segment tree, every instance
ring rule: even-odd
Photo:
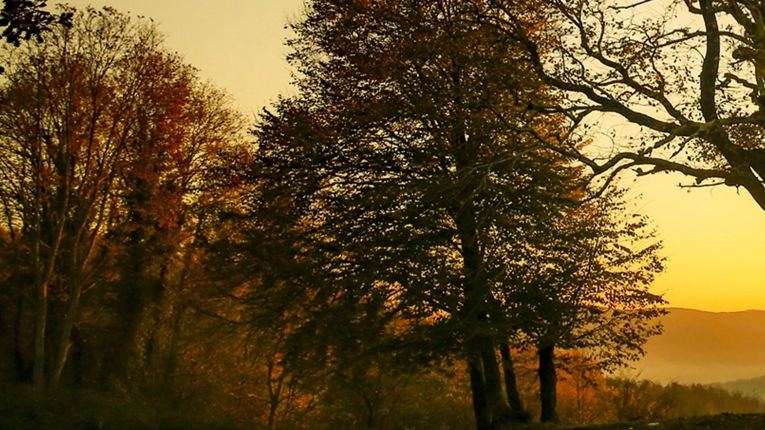
[[[214,215],[228,197],[233,186],[216,178],[228,169],[239,144],[243,141],[241,116],[230,107],[230,100],[226,94],[199,80],[194,69],[183,63],[178,56],[161,51],[148,55],[143,61],[153,63],[153,74],[159,83],[139,88],[140,98],[146,102],[135,111],[134,134],[125,150],[123,164],[118,175],[118,207],[107,234],[108,241],[120,258],[113,268],[120,277],[109,285],[117,299],[112,302],[111,349],[102,369],[101,382],[126,384],[131,380],[140,383],[165,379],[158,363],[170,358],[159,358],[175,333],[160,333],[170,330],[171,320],[179,318],[185,304],[178,302],[195,282],[191,276],[205,277],[192,267],[202,259],[205,249],[202,245],[210,231],[220,227]]]
[[[504,0],[489,0],[484,8],[475,10],[474,19],[501,30],[525,47],[525,60],[545,84],[559,90],[560,103],[535,106],[538,110],[566,113],[572,134],[587,133],[590,116],[604,114],[625,120],[635,128],[619,140],[621,145],[603,162],[551,136],[539,136],[551,146],[579,159],[598,174],[609,172],[609,181],[621,171],[632,169],[639,175],[676,171],[693,178],[692,187],[727,185],[746,189],[758,205],[765,210],[765,147],[763,143],[765,77],[765,30],[762,26],[763,10],[760,2],[729,0],[672,1],[664,2],[646,1],[627,4],[616,1],[564,0],[545,2],[529,2],[526,12],[520,13]]]
[[[468,364],[478,428],[499,427],[523,412],[511,409],[502,387],[502,377],[496,353],[501,338],[506,340],[492,290],[505,284],[493,277],[508,253],[545,217],[573,204],[572,192],[580,186],[578,171],[554,152],[543,149],[523,130],[532,125],[554,131],[558,126],[554,118],[536,115],[527,106],[542,104],[548,97],[529,69],[517,68],[515,45],[497,31],[463,20],[472,3],[435,1],[370,3],[357,1],[315,1],[304,20],[294,26],[299,37],[291,43],[296,51],[290,58],[299,69],[299,96],[279,101],[275,113],[265,112],[256,130],[257,144],[254,169],[262,188],[286,197],[275,202],[260,201],[263,206],[288,204],[300,238],[296,259],[309,262],[311,281],[293,283],[311,298],[309,320],[295,331],[306,344],[317,344],[316,361],[383,349],[416,352],[427,362],[431,353],[449,354],[458,349]],[[393,322],[406,321],[404,329],[394,330]]]
[[[7,72],[4,81],[2,110],[3,200],[7,225],[20,230],[20,235],[31,256],[31,269],[36,291],[35,356],[34,380],[36,388],[44,385],[45,348],[48,317],[48,293],[58,266],[63,265],[69,291],[64,286],[63,293],[69,295],[69,311],[62,325],[61,340],[52,379],[57,381],[68,347],[69,337],[80,294],[87,281],[87,269],[98,255],[97,238],[107,216],[106,209],[114,170],[123,141],[114,132],[113,123],[101,121],[100,113],[107,110],[103,83],[96,80],[109,64],[98,61],[108,59],[103,51],[71,54],[78,49],[64,42],[73,38],[73,30],[61,28],[58,33],[51,33],[51,41],[41,49],[31,43],[25,46],[20,54],[6,48],[4,61]],[[64,73],[82,68],[85,64],[105,68],[90,76],[80,73]],[[83,100],[96,99],[90,110],[69,98],[74,93]],[[113,23],[112,31],[120,32],[120,23]],[[99,18],[91,14],[89,23],[93,24]]]
[[[6,69],[0,86],[0,192],[4,222],[11,232],[19,256],[29,255],[34,291],[27,293],[35,301],[34,383],[37,388],[58,384],[68,357],[83,291],[107,285],[106,267],[112,262],[116,246],[106,238],[127,229],[138,213],[153,219],[155,231],[184,225],[196,215],[191,209],[206,190],[203,175],[235,126],[230,112],[225,109],[220,95],[197,82],[193,69],[183,64],[178,56],[164,51],[156,28],[145,21],[134,22],[110,8],[80,12],[65,9],[74,16],[72,27],[55,26],[44,40],[32,39],[16,48],[5,47],[1,56]],[[162,193],[136,186],[137,177]],[[144,192],[146,199],[136,202],[135,194]],[[55,345],[55,354],[51,355],[47,345]]]
[[[637,215],[629,215],[620,193],[613,193],[593,202],[587,202],[567,212],[565,216],[549,220],[553,225],[545,229],[538,229],[529,241],[522,258],[508,262],[508,279],[513,288],[506,290],[501,297],[509,315],[520,333],[520,343],[536,348],[538,355],[542,422],[557,422],[556,399],[557,379],[555,357],[556,349],[582,351],[591,363],[607,371],[635,360],[644,353],[642,347],[649,336],[661,333],[661,327],[650,322],[664,312],[658,307],[666,302],[660,296],[650,293],[649,287],[655,275],[663,270],[663,259],[658,254],[661,245],[648,228],[646,219]]]

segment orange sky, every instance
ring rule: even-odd
[[[633,186],[634,195],[642,194],[642,199],[636,201],[636,209],[652,218],[664,243],[668,269],[654,284],[654,291],[665,294],[672,306],[717,311],[729,311],[765,308],[765,212],[758,207],[743,190],[739,196],[734,189],[724,188],[694,190],[690,193],[675,186],[683,180],[681,175],[662,175],[657,177],[639,179]],[[150,17],[160,24],[160,30],[168,35],[167,45],[182,54],[190,64],[200,69],[202,76],[230,92],[244,112],[253,115],[280,94],[289,94],[289,68],[284,59],[290,50],[282,44],[289,33],[283,28],[288,19],[296,19],[302,10],[303,0],[145,0],[69,0],[69,4],[81,8],[90,4],[96,7],[111,6],[123,12]]]

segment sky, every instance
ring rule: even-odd
[[[759,208],[744,190],[717,187],[688,191],[677,186],[680,182],[691,183],[678,173],[626,181],[631,187],[638,212],[649,216],[663,241],[668,270],[658,277],[652,288],[654,292],[663,294],[671,306],[712,311],[737,311],[751,309],[765,309],[765,211]],[[290,86],[291,76],[286,57],[290,50],[283,42],[291,35],[285,24],[299,19],[304,6],[303,0],[69,0],[69,4],[78,8],[111,6],[119,11],[151,18],[159,24],[160,31],[167,35],[166,45],[183,56],[188,63],[200,69],[200,75],[231,94],[242,112],[253,117],[280,95],[295,94]]]

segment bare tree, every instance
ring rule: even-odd
[[[596,174],[609,172],[605,180],[610,181],[621,171],[632,169],[640,175],[672,171],[683,173],[693,179],[692,187],[724,185],[745,188],[759,205],[765,210],[765,146],[763,142],[765,118],[765,4],[760,1],[719,0],[615,1],[573,0],[528,1],[521,12],[514,2],[502,0],[476,2],[475,17],[483,23],[499,28],[526,48],[526,59],[545,83],[560,91],[557,104],[529,106],[540,113],[563,113],[569,121],[570,132],[561,138],[532,130],[541,140],[588,165]],[[594,118],[605,116],[631,125],[629,135],[616,137],[619,143],[607,154],[582,153],[577,144],[592,128]]]

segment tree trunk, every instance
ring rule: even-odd
[[[272,430],[275,426],[278,409],[282,401],[281,394],[283,387],[284,380],[282,374],[275,378],[276,356],[268,357],[267,377],[267,381],[269,400],[269,413],[267,423],[267,428]]]
[[[467,352],[467,360],[468,370],[472,395],[472,401],[476,422],[476,426],[477,430],[487,430],[491,429],[491,414],[488,399],[480,351],[471,348]]]
[[[554,345],[539,348],[538,352],[539,356],[539,365],[538,372],[540,384],[541,414],[540,422],[547,423],[559,423],[559,418],[556,410],[557,398],[557,377],[554,360],[555,356],[554,349]]]
[[[25,298],[23,292],[18,292],[17,305],[14,321],[13,333],[14,339],[14,366],[16,377],[16,381],[20,383],[25,383],[30,382],[30,367],[28,366],[24,356],[24,342],[25,338],[23,328],[24,318]]]
[[[35,321],[34,354],[33,383],[35,389],[40,390],[45,387],[46,329],[48,318],[48,292],[50,281],[53,275],[64,231],[64,219],[68,205],[68,195],[65,196],[57,212],[58,224],[53,231],[51,243],[48,252],[48,258],[44,265],[40,247],[42,241],[42,222],[37,214],[33,222],[35,229],[31,236],[31,241],[33,276],[36,293],[36,314]],[[38,213],[42,211],[38,202],[35,209]]]
[[[154,279],[146,273],[146,257],[140,254],[149,252],[146,247],[136,245],[139,241],[135,240],[131,243],[134,247],[130,252],[122,269],[123,277],[119,283],[118,288],[115,313],[118,317],[117,322],[113,327],[114,335],[102,369],[101,382],[107,384],[127,384],[131,377],[131,369],[144,366],[141,341],[141,332],[146,320],[151,301]]]
[[[514,416],[516,421],[521,422],[526,422],[530,420],[530,417],[523,405],[518,388],[510,347],[507,343],[500,343],[500,351],[502,359],[502,365],[504,373],[505,385],[506,393],[511,411]]]
[[[134,266],[134,271],[127,276],[119,282],[116,302],[117,306],[115,310],[116,322],[111,328],[111,340],[108,344],[104,358],[99,379],[101,384],[108,386],[128,384],[132,360],[136,358],[138,348],[135,344],[135,340],[138,336],[142,314],[142,305],[143,295],[138,285],[142,280],[139,275],[140,266]]]
[[[70,301],[66,316],[62,326],[56,358],[53,367],[53,372],[51,376],[50,383],[51,387],[56,388],[58,387],[63,370],[66,363],[71,344],[71,335],[78,308],[83,286],[83,282],[77,277],[71,292]]]
[[[495,351],[494,346],[490,339],[486,338],[482,340],[481,357],[483,364],[487,395],[492,415],[492,429],[499,429],[505,428],[508,422],[512,421],[512,416],[510,408],[503,392],[502,385],[501,374]]]
[[[511,420],[512,414],[502,389],[501,373],[498,365],[494,343],[487,333],[491,333],[491,324],[487,312],[487,301],[492,299],[492,288],[487,279],[484,261],[484,256],[479,237],[479,223],[477,219],[474,193],[483,177],[477,176],[473,178],[465,178],[467,184],[461,188],[460,196],[451,209],[452,216],[456,225],[463,265],[464,313],[462,317],[468,324],[467,338],[471,339],[469,348],[476,350],[469,352],[469,360],[475,360],[475,363],[469,362],[477,425],[479,429],[486,428],[486,419],[490,420],[489,427],[495,430],[504,429]],[[454,155],[458,171],[471,170],[476,160],[476,155],[467,143],[464,125],[458,121],[453,128],[451,140],[455,148],[463,148]],[[484,394],[479,394],[475,389],[480,389]],[[477,378],[481,373],[483,378]],[[489,409],[487,414],[483,409]]]
[[[44,388],[45,384],[45,377],[44,373],[45,365],[45,344],[47,317],[48,310],[47,308],[48,302],[47,298],[48,292],[48,285],[43,276],[41,264],[39,241],[33,238],[32,248],[33,260],[34,281],[36,292],[36,298],[34,346],[34,357],[33,380],[34,388],[40,390]]]
[[[83,336],[78,327],[74,325],[71,335],[71,343],[70,354],[68,361],[72,376],[72,385],[75,387],[83,387],[87,377],[86,373],[90,368],[86,362],[87,351]]]
[[[174,309],[172,317],[172,330],[167,354],[162,375],[161,386],[162,384],[162,392],[167,393],[171,392],[177,367],[177,363],[178,347],[180,335],[181,322],[184,310],[182,309]]]

